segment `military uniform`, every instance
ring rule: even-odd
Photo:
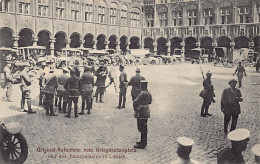
[[[75,117],[78,117],[78,112],[77,114],[78,106],[78,98],[80,95],[79,88],[81,87],[80,83],[80,79],[79,78],[75,76],[75,72],[72,68],[71,73],[71,75],[66,82],[64,86],[64,87],[67,91],[69,95],[68,110],[68,114],[64,117],[70,117],[72,105],[72,101],[74,104],[74,113]]]
[[[238,129],[229,133],[227,137],[228,137],[229,140],[231,140],[232,147],[230,148],[226,148],[220,151],[220,152],[217,156],[217,164],[246,164],[242,155],[242,151],[245,151],[247,144],[249,140],[250,132],[246,129]]]
[[[125,108],[126,99],[127,85],[127,74],[123,71],[124,67],[122,66],[120,66],[121,71],[122,70],[120,74],[119,79],[120,84],[119,85],[120,90],[119,97],[119,101],[118,108],[121,108],[122,99],[123,101],[122,108]]]
[[[148,133],[147,124],[148,118],[150,118],[150,113],[149,104],[151,104],[152,100],[152,96],[148,90],[147,89],[147,83],[146,81],[142,81],[140,84],[142,89],[141,93],[137,96],[133,103],[136,107],[135,109],[135,113],[134,115],[136,119],[137,117],[137,123],[138,131],[141,132],[141,141],[136,144],[135,147],[136,148],[144,149],[146,147],[147,143],[147,131]]]
[[[260,164],[260,144],[257,144],[252,147],[252,151],[255,156],[255,162],[256,164]]]
[[[58,85],[58,79],[56,75],[54,73],[54,69],[52,68],[51,67],[50,72],[47,76],[46,74],[45,81],[45,86],[43,90],[44,93],[46,98],[45,107],[46,111],[46,115],[50,114],[50,116],[56,116],[55,112],[54,114],[53,106],[54,102],[54,98]]]
[[[110,83],[105,87],[108,88],[113,82],[114,84],[115,92],[117,93],[118,92],[117,81],[116,80],[117,76],[115,72],[114,67],[111,66],[109,71],[108,76],[110,80]]]
[[[61,110],[61,104],[63,99],[63,104],[62,109],[64,113],[66,113],[66,109],[68,102],[69,98],[68,93],[64,87],[65,84],[69,77],[68,71],[69,72],[68,68],[64,67],[63,68],[63,74],[58,77],[58,82],[57,95],[59,99],[58,107],[59,113]]]
[[[46,70],[45,72],[46,68],[45,70],[46,66],[46,64],[43,60],[43,62],[41,62],[41,65],[42,67],[39,72],[40,76],[39,81],[40,92],[39,99],[39,105],[43,105],[43,96],[44,98],[43,89],[44,81],[44,77],[46,74]]]
[[[4,69],[5,82],[5,86],[7,90],[6,92],[6,96],[7,100],[11,102],[10,96],[11,98],[12,90],[13,90],[12,87],[13,80],[14,80],[12,76],[11,69],[9,66],[5,66]],[[11,59],[10,57],[6,57],[5,62],[6,60],[7,64],[11,64]]]
[[[239,65],[238,65],[236,69],[234,74],[233,75],[237,74],[239,85],[238,87],[240,87],[238,88],[242,87],[242,81],[244,74],[246,76],[245,68],[243,66]],[[239,62],[240,64],[242,63],[240,62]]]
[[[105,83],[107,76],[108,72],[107,67],[103,66],[100,66],[96,72],[95,74],[97,77],[95,84],[96,87],[97,85],[96,93],[95,91],[96,103],[98,100],[98,95],[100,95],[100,102],[103,102],[102,99],[103,96],[105,91]]]
[[[131,94],[132,98],[132,100],[136,100],[135,99],[139,94],[141,91],[140,86],[140,82],[141,80],[145,80],[146,79],[138,74],[134,76],[133,76],[128,83],[128,86],[132,86]]]
[[[228,88],[224,90],[222,94],[221,105],[221,109],[224,115],[224,132],[227,133],[227,131],[228,125],[232,117],[232,122],[230,131],[236,129],[236,126],[239,114],[241,113],[240,105],[239,102],[243,101],[242,96],[240,90],[236,88],[232,89],[233,88]],[[237,83],[237,81],[233,79],[234,80],[229,81],[229,84],[233,83]]]
[[[91,67],[86,67],[85,70],[85,74],[84,72],[80,80],[81,84],[81,90],[80,90],[82,98],[82,110],[80,114],[84,114],[84,109],[86,104],[87,105],[86,109],[88,110],[88,114],[90,114],[90,110],[92,109],[93,98],[92,98],[94,83],[94,77],[92,73],[89,71],[91,71]]]

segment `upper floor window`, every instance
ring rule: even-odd
[[[193,25],[197,25],[197,11],[188,11],[188,21],[190,26]]]
[[[223,8],[221,9],[220,9],[221,23],[221,24],[225,24],[232,23],[231,8]]]
[[[91,22],[93,18],[93,5],[91,4],[85,4],[85,21]]]
[[[213,24],[213,9],[205,9],[203,13],[204,19],[204,24],[206,25],[211,24],[209,25]]]
[[[30,12],[30,3],[24,2],[19,2],[19,13],[26,14],[28,15]]]
[[[105,23],[105,7],[103,6],[98,6],[98,22],[101,23]]]
[[[140,17],[140,13],[138,12],[131,12],[131,27],[139,27]]]
[[[74,1],[72,1],[71,6],[71,19],[76,20],[80,19],[79,18],[79,3]]]
[[[164,26],[168,26],[168,13],[167,8],[163,7],[162,7],[158,9],[158,13],[160,14],[158,14],[160,26],[163,27]]]
[[[120,24],[123,25],[127,25],[127,20],[128,16],[127,7],[126,5],[123,5],[121,11],[120,15],[121,17]]]
[[[114,3],[112,3],[110,7],[110,24],[116,24],[117,22],[117,5]]]
[[[244,7],[239,7],[238,10],[239,17],[240,19],[240,23],[249,23],[250,21],[249,11],[249,7],[247,6],[242,6]]]
[[[64,0],[55,0],[55,16],[58,18],[64,18],[65,8],[65,4]]]
[[[48,14],[48,0],[38,0],[38,15],[41,16],[47,16]]]
[[[12,5],[10,0],[0,0],[0,12],[12,12],[13,10]]]
[[[154,9],[151,7],[147,7],[145,8],[145,12],[146,26],[149,27],[153,27],[154,25]]]

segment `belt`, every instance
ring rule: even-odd
[[[149,107],[149,105],[139,105],[139,107]]]

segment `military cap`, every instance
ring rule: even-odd
[[[143,84],[147,84],[149,82],[145,80],[141,80],[140,83]]]
[[[104,64],[103,60],[102,62],[101,60],[99,64],[103,66]]]
[[[122,65],[118,66],[122,69],[124,69],[124,66]]]
[[[194,141],[192,139],[185,137],[179,137],[178,136],[177,141],[180,146],[189,147],[193,146],[194,145]]]
[[[259,158],[260,158],[260,144],[257,144],[253,146],[252,149],[253,154]]]
[[[54,67],[52,66],[50,66],[50,72],[54,72]]]
[[[75,60],[74,64],[75,62],[75,65],[77,65],[79,64],[79,60]]]
[[[90,71],[92,68],[89,66],[85,66],[84,71]]]
[[[136,72],[140,72],[140,68],[136,68]]]
[[[212,76],[212,74],[209,70],[206,74],[206,76]]]
[[[241,141],[246,139],[249,138],[250,134],[250,131],[246,129],[237,129],[235,130],[234,130],[228,134],[227,138],[232,141]]]
[[[237,80],[233,79],[228,82],[229,85],[234,82],[235,83],[237,83]]]
[[[62,67],[63,71],[68,72],[69,72],[69,69],[66,67]]]

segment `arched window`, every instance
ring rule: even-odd
[[[183,21],[182,18],[183,20],[183,11],[181,6],[179,5],[175,5],[177,6],[173,6],[171,12],[172,10],[173,25],[174,26],[181,26]]]
[[[198,6],[195,4],[189,4],[187,8],[188,22],[189,26],[193,25],[197,25],[198,23],[198,18],[197,20],[198,16]]]
[[[148,5],[145,9],[145,13],[146,25],[148,27],[154,27],[154,8],[149,6]]]
[[[98,4],[98,12],[97,10],[98,14],[98,22],[101,23],[107,23],[105,22],[106,12],[106,5],[104,1],[102,0],[100,0]]]
[[[117,8],[118,8],[116,3],[111,3],[110,8],[110,24],[117,24]]]
[[[213,24],[214,20],[214,4],[211,2],[206,2],[202,5],[203,7],[203,13],[204,21],[204,25],[209,25]]]
[[[140,19],[140,10],[136,8],[133,8],[131,12],[131,27],[139,27]]]
[[[223,1],[220,5],[220,12],[221,20],[221,24],[228,24],[233,23],[232,20],[232,12],[233,10],[231,2],[225,1]]]
[[[93,1],[92,0],[88,0],[86,4],[84,4],[85,12],[85,21],[89,22],[93,21]]]
[[[168,26],[168,11],[166,6],[160,6],[158,9],[158,15],[160,26],[160,27],[167,26]]]
[[[127,25],[127,14],[128,8],[124,3],[121,8],[121,14],[120,12],[121,19],[121,23],[120,21],[121,25]]]

